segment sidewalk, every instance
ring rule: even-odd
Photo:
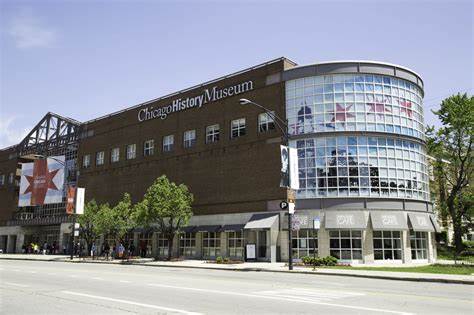
[[[36,255],[14,254],[0,254],[0,260],[20,260],[60,262],[83,263],[114,264],[121,264],[157,267],[190,268],[239,271],[279,272],[284,273],[292,273],[322,275],[328,275],[357,277],[390,280],[449,283],[474,285],[474,275],[460,275],[400,272],[365,270],[356,270],[356,268],[348,270],[344,269],[333,269],[317,268],[314,272],[312,268],[295,266],[293,271],[289,271],[285,263],[248,262],[236,264],[221,264],[211,263],[201,260],[188,260],[168,262],[169,261],[155,261],[151,258],[141,258],[130,260],[119,260],[109,261],[78,258],[74,258],[74,261],[69,260],[69,256],[61,255]]]

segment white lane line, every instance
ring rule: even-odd
[[[97,277],[92,277],[92,279],[97,280],[105,280],[103,278]]]
[[[61,292],[66,294],[85,297],[102,300],[115,302],[118,303],[126,304],[138,306],[155,309],[171,312],[173,312],[190,315],[202,315],[201,313],[193,312],[191,312],[179,309],[164,307],[156,305],[148,304],[125,300],[121,299],[117,299],[108,297],[93,295],[81,293],[69,291],[61,291]]]
[[[130,281],[125,280],[121,280],[118,282],[123,283],[130,283]]]
[[[230,295],[246,297],[255,298],[269,299],[274,300],[295,302],[312,304],[316,305],[320,305],[332,307],[343,308],[357,310],[368,311],[381,313],[385,313],[405,315],[412,315],[412,313],[395,311],[390,310],[348,305],[344,304],[328,303],[327,302],[313,301],[305,299],[296,300],[292,298],[288,298],[283,296],[273,296],[259,295],[255,293],[251,294],[227,291],[206,289],[186,287],[181,287],[169,285],[157,284],[147,284],[150,286],[165,288],[175,289],[209,293],[215,294]]]
[[[16,283],[8,282],[2,282],[5,284],[14,286],[23,287],[29,287],[29,285],[20,284]]]
[[[30,271],[30,273],[34,274],[38,273],[35,271]]]

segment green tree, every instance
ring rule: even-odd
[[[94,199],[93,199],[88,202],[85,205],[83,214],[77,216],[77,221],[80,225],[79,231],[80,231],[82,237],[86,242],[90,250],[92,244],[97,240],[100,235],[100,231],[98,230],[97,221],[98,213],[100,208]]]
[[[135,227],[136,223],[133,219],[133,212],[134,208],[132,206],[130,195],[126,192],[120,202],[116,205],[112,207],[107,204],[101,204],[96,221],[97,225],[97,229],[100,234],[112,236],[116,243],[119,242],[123,243],[125,234]]]
[[[451,219],[454,231],[454,245],[458,254],[463,248],[462,240],[463,230],[463,223],[471,221],[472,209],[472,193],[469,195],[469,185],[473,183],[474,162],[473,155],[474,129],[474,97],[463,94],[456,94],[442,101],[440,110],[434,112],[441,121],[443,126],[435,133],[433,129],[429,129],[428,140],[429,153],[435,157],[436,161],[434,165],[435,173],[439,186],[438,199],[439,207],[444,208]]]
[[[166,176],[162,175],[150,186],[144,196],[143,200],[136,205],[134,215],[138,225],[146,227],[157,225],[161,233],[163,233],[168,241],[168,260],[172,258],[173,241],[176,234],[183,226],[187,225],[192,215],[191,205],[193,201],[193,196],[188,190],[187,186],[183,184],[177,185],[173,182],[170,182]]]

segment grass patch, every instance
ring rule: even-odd
[[[438,274],[470,275],[474,273],[474,265],[450,265],[432,264],[432,265],[409,267],[359,267],[343,266],[321,267],[316,268],[335,269],[358,270],[384,271],[397,272],[427,273]]]

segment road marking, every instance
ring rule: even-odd
[[[411,315],[412,313],[373,308],[358,306],[354,306],[342,304],[330,303],[317,301],[306,299],[301,299],[295,300],[294,298],[290,298],[282,296],[278,296],[260,295],[255,293],[253,294],[235,292],[227,291],[206,289],[186,287],[181,287],[169,285],[157,284],[147,284],[150,286],[166,288],[192,291],[209,293],[216,294],[231,295],[254,298],[259,298],[275,300],[284,301],[296,302],[327,306],[332,307],[344,308],[356,310],[368,311],[382,313],[387,313],[405,315]]]
[[[48,275],[56,275],[56,273],[48,273]]]
[[[297,300],[310,301],[329,301],[337,299],[356,297],[362,296],[366,295],[364,293],[343,291],[333,291],[317,289],[311,289],[296,288],[292,289],[286,289],[255,292],[256,294],[270,296],[289,298]]]
[[[97,277],[92,277],[92,279],[97,280],[105,280],[103,278]]]
[[[69,277],[73,278],[77,278],[79,276],[75,275],[69,275]]]
[[[30,273],[34,274],[38,273],[35,271],[30,271]]]
[[[16,283],[8,282],[2,282],[5,284],[14,286],[23,287],[29,287],[29,285],[20,284]]]
[[[13,271],[17,272],[21,271],[19,269],[14,269]]]
[[[60,291],[63,293],[71,295],[86,297],[90,298],[103,300],[126,304],[138,306],[155,309],[171,312],[182,313],[182,314],[193,315],[202,315],[201,313],[185,311],[185,310],[178,309],[159,306],[150,304],[142,303],[131,301],[121,299],[117,299],[108,297],[93,295],[75,292],[69,291]]]
[[[130,281],[125,280],[121,280],[118,282],[125,283],[130,283]]]

